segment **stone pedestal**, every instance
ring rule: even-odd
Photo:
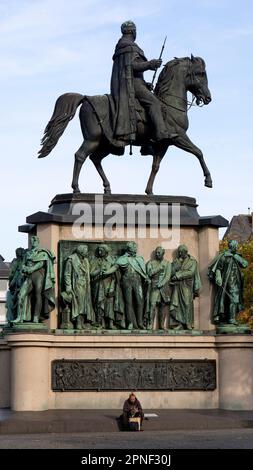
[[[47,344],[40,340],[39,336],[36,335],[26,338],[25,334],[15,336],[14,347],[11,347],[10,357],[11,361],[11,386],[10,403],[11,409],[19,411],[24,410],[35,410],[40,411],[49,409],[49,358],[49,349]],[[10,336],[11,345],[13,340]]]
[[[10,405],[10,349],[7,342],[5,338],[0,337],[0,408],[8,408]]]
[[[80,376],[78,367],[82,364],[91,361],[127,361],[131,364],[138,361],[171,361],[189,362],[188,372],[186,377],[178,375],[172,379],[182,389],[153,389],[151,385],[149,390],[144,390],[141,381],[136,389],[144,409],[204,409],[253,410],[253,337],[240,335],[229,336],[206,334],[198,336],[157,334],[153,333],[149,335],[128,333],[113,335],[108,332],[107,334],[74,335],[22,333],[10,334],[0,341],[0,361],[10,361],[11,389],[11,400],[8,404],[8,372],[6,368],[6,386],[1,388],[2,406],[8,406],[17,411],[34,411],[50,409],[96,409],[121,408],[130,390],[79,390],[80,385],[77,380]],[[59,365],[67,361],[73,361],[73,373],[63,383],[71,384],[72,390],[65,390],[61,385],[59,391],[53,391],[53,361],[59,361]],[[199,390],[195,387],[204,375],[198,375],[195,368],[193,379],[194,386],[187,384],[187,380],[192,379],[189,372],[196,362],[214,362],[216,373],[216,384],[211,380],[211,389],[208,388],[210,384],[209,375],[200,385]],[[61,373],[57,378],[61,381]]]
[[[219,369],[220,407],[222,409],[249,410],[253,410],[253,361],[252,336],[232,335],[220,336],[217,337],[217,344],[219,360]]]
[[[83,242],[83,243],[104,241],[109,242],[135,241],[138,246],[138,252],[147,262],[156,247],[162,245],[165,249],[165,259],[172,260],[176,249],[181,244],[187,245],[189,252],[199,263],[202,285],[201,296],[195,300],[195,329],[206,330],[214,329],[210,322],[211,314],[211,287],[207,277],[207,268],[211,261],[218,252],[219,246],[219,228],[227,226],[228,222],[221,216],[198,216],[196,199],[188,197],[167,196],[125,195],[66,194],[56,196],[51,203],[48,212],[39,212],[27,217],[27,224],[18,228],[20,231],[39,236],[42,247],[48,248],[56,255],[59,251],[59,241]],[[58,314],[58,296],[56,302],[56,309],[51,313],[48,325],[51,329],[55,329],[59,325]],[[55,266],[57,283],[56,293],[58,289],[59,271],[59,256],[57,256],[57,262]]]
[[[20,231],[39,236],[41,246],[54,252],[57,258],[56,269],[56,307],[44,325],[45,331],[16,329],[6,331],[0,341],[0,406],[9,406],[16,411],[57,409],[120,408],[128,395],[125,368],[130,368],[134,382],[129,383],[129,388],[138,390],[138,397],[145,409],[160,408],[200,408],[253,409],[253,339],[251,335],[217,335],[211,322],[211,289],[207,277],[207,267],[218,252],[219,245],[218,228],[227,225],[227,221],[220,216],[204,217],[199,216],[195,199],[186,197],[126,195],[80,195],[67,194],[55,196],[47,212],[39,212],[28,217],[26,225],[20,227]],[[152,331],[70,331],[60,330],[58,285],[62,260],[61,251],[63,246],[71,248],[81,243],[94,244],[102,241],[121,244],[131,240],[137,242],[139,254],[148,262],[153,250],[160,245],[165,248],[165,259],[172,260],[176,248],[181,244],[187,245],[190,254],[198,260],[203,289],[194,304],[195,328],[194,333],[173,331],[162,332]]]

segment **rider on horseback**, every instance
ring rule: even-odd
[[[205,162],[202,151],[190,140],[186,133],[189,125],[187,113],[187,92],[192,92],[196,99],[196,103],[210,104],[211,100],[204,59],[197,57],[176,58],[167,63],[158,78],[154,95],[142,77],[145,70],[157,70],[161,65],[161,59],[147,61],[142,50],[135,44],[136,28],[132,22],[127,22],[122,25],[122,37],[117,44],[114,56],[114,62],[111,85],[111,94],[90,96],[77,93],[65,93],[57,99],[53,114],[45,129],[42,141],[42,147],[39,152],[39,158],[46,157],[53,149],[69,123],[75,115],[77,108],[81,106],[79,114],[83,137],[83,142],[75,154],[75,161],[73,173],[72,187],[75,193],[80,192],[78,181],[81,169],[87,158],[91,159],[103,181],[105,193],[110,194],[111,190],[109,181],[106,176],[101,162],[108,154],[123,155],[126,146],[130,144],[137,146],[144,145],[146,153],[141,149],[142,155],[146,154],[153,155],[153,161],[152,168],[145,192],[151,195],[156,174],[169,146],[173,145],[196,156],[203,171],[206,187],[213,187],[210,172]],[[143,114],[144,108],[147,112],[148,120]]]
[[[162,112],[162,104],[156,96],[152,93],[148,84],[144,81],[143,72],[149,70],[155,70],[160,67],[162,63],[161,59],[155,59],[148,61],[143,52],[135,42],[136,36],[136,25],[131,21],[126,21],[121,26],[122,36],[116,46],[113,58],[114,62],[111,80],[111,93],[115,106],[114,129],[114,138],[122,141],[131,142],[135,142],[137,128],[136,109],[136,98],[147,112],[153,126],[154,131],[153,140],[158,141],[165,139],[171,139],[177,136],[169,126],[165,124]]]

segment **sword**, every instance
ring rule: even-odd
[[[165,45],[167,38],[167,37],[166,35],[164,42],[160,53],[159,60],[162,58],[163,50],[164,52]],[[153,78],[151,84],[153,89],[154,82],[156,77],[157,71],[159,69],[155,68],[157,69],[155,70]]]

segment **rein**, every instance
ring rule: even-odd
[[[201,107],[205,104],[204,103],[201,105],[194,104],[195,99],[196,99],[194,95],[192,93],[192,100],[190,101],[186,100],[183,98],[176,95],[168,94],[168,96],[174,97],[178,99],[180,99],[188,105],[187,109],[181,109],[176,107],[172,105],[167,103],[166,101],[159,97],[159,100],[165,104],[167,106],[179,111],[184,112],[188,112],[192,106],[196,106]]]

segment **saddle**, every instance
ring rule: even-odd
[[[106,138],[110,145],[110,153],[117,155],[124,155],[125,146],[130,144],[130,142],[125,140],[115,139],[113,133],[113,125],[115,113],[114,103],[111,95],[107,94],[105,95],[85,96],[85,100],[89,102],[97,118],[98,122],[101,127]],[[138,100],[135,100],[136,120],[137,123],[141,123],[146,126],[150,121],[147,111],[141,105]],[[166,110],[164,106],[163,109],[164,116],[165,116]]]

